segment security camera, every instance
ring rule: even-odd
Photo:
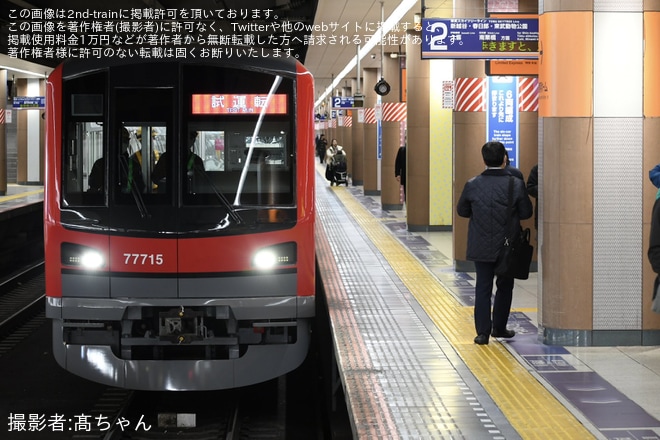
[[[371,54],[371,59],[374,60],[376,59],[376,55],[375,54]]]

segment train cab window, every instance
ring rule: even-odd
[[[104,192],[108,178],[108,165],[104,159],[106,155],[106,143],[105,107],[107,103],[105,88],[107,77],[105,73],[96,72],[66,80],[64,84],[62,103],[63,107],[63,132],[61,151],[62,177],[62,206],[104,206],[107,199]]]
[[[154,179],[156,168],[164,164],[160,160],[166,150],[167,128],[163,125],[154,124],[149,122],[138,123],[123,121],[121,125],[128,140],[119,155],[118,168],[119,175],[118,184],[120,189],[119,193],[130,194],[135,190],[142,194],[148,194],[164,192],[164,186],[159,188]]]
[[[294,82],[292,78],[281,77],[265,72],[205,66],[196,66],[190,70],[184,67],[183,96],[183,127],[188,133],[197,132],[199,138],[194,151],[203,159],[205,173],[183,192],[183,204],[215,206],[225,200],[235,206],[254,207],[292,206],[295,202],[295,116]]]
[[[102,122],[71,122],[68,127],[66,139],[67,146],[64,150],[64,160],[65,164],[63,176],[64,182],[63,201],[65,206],[78,205],[100,205],[106,203],[103,194],[106,183],[106,164],[104,158],[104,132]]]
[[[127,150],[123,147],[113,156],[118,158],[116,167],[117,177],[115,182],[117,186],[113,198],[117,205],[137,205],[143,209],[151,205],[172,204],[172,189],[165,183],[171,181],[172,171],[167,162],[167,157],[174,142],[172,138],[172,129],[174,117],[174,94],[171,88],[127,88],[115,88],[113,98],[115,126],[125,128],[129,135],[130,141]]]
[[[227,124],[232,130],[223,130],[204,129],[192,124],[188,131],[197,133],[197,138],[191,148],[192,153],[197,157],[202,158],[202,166],[196,166],[186,172],[188,179],[184,181],[184,189],[183,200],[185,204],[206,205],[215,205],[219,202],[218,197],[223,197],[233,204],[265,206],[284,205],[293,203],[291,149],[289,135],[285,129],[286,123],[278,129],[278,125],[270,123],[255,137],[253,124],[243,122],[239,123]]]
[[[196,141],[193,146],[193,151],[203,159],[205,171],[225,171],[225,131],[220,131],[208,130],[206,131],[197,131],[197,136]]]

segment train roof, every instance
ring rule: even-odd
[[[94,71],[110,69],[114,67],[123,66],[152,64],[175,65],[190,65],[213,66],[260,71],[275,71],[284,76],[294,76],[298,71],[298,65],[302,64],[295,58],[284,55],[274,56],[273,52],[259,51],[259,56],[252,55],[230,56],[223,58],[169,58],[163,59],[131,58],[109,58],[87,59],[68,59],[61,64],[63,77],[67,78]]]

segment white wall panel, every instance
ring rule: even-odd
[[[594,118],[594,187],[593,280],[593,330],[637,330],[641,328],[642,262],[642,226],[643,222],[642,189],[644,176],[648,175],[643,169],[643,118]]]
[[[41,114],[44,110],[42,109],[36,110],[20,110],[28,112],[27,121],[27,155],[28,159],[27,168],[27,182],[32,183],[40,182],[40,162],[41,158],[40,153],[41,144],[40,137],[40,130]],[[27,79],[27,96],[40,96],[39,79]]]
[[[641,117],[643,112],[643,13],[613,12],[600,12],[594,14],[594,117]]]
[[[643,0],[594,0],[594,12],[612,12],[616,11],[639,12],[643,12]]]

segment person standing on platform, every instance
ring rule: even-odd
[[[332,164],[333,159],[338,150],[338,143],[336,139],[332,139],[330,145],[327,149],[325,154],[325,158],[326,164]]]
[[[658,190],[656,194],[656,199],[660,198],[660,164],[657,164],[654,168],[649,171],[649,179]]]
[[[510,165],[510,161],[509,156],[507,151],[505,149],[506,164],[505,169],[512,175],[524,181],[524,177],[522,172],[517,168]]]
[[[526,185],[529,195],[535,199],[534,208],[534,226],[537,231],[538,229],[538,164],[534,165],[530,172]]]
[[[652,213],[650,229],[649,250],[648,248],[647,256],[654,272],[660,275],[660,164],[659,164],[649,171],[649,179],[658,190],[656,194],[655,201],[652,209]],[[654,283],[652,301],[655,302],[658,283],[660,283],[660,277],[656,276]]]
[[[321,134],[316,143],[316,152],[321,164],[323,164],[325,159],[327,143],[327,141],[325,138],[324,134]]]
[[[476,274],[474,317],[477,336],[473,339],[476,344],[483,345],[488,344],[490,337],[512,338],[516,333],[506,328],[511,307],[514,279],[509,277],[497,277],[495,296],[491,319],[491,300],[495,275],[496,261],[508,231],[506,231],[509,194],[509,183],[511,174],[506,169],[506,154],[504,144],[492,141],[482,145],[481,153],[487,170],[467,181],[457,204],[457,212],[459,216],[469,218],[467,244],[467,260],[474,262]],[[520,220],[530,218],[533,213],[533,207],[528,195],[524,181],[520,179],[512,179],[513,185],[512,214],[512,228],[520,229]]]
[[[656,197],[653,207],[651,220],[650,231],[649,248],[647,254],[648,259],[652,267],[652,270],[657,274],[654,283],[652,300],[654,305],[656,302],[656,297],[658,289],[658,285],[660,282],[660,259],[660,198]],[[654,306],[651,310],[658,311]]]
[[[397,153],[395,160],[395,167],[394,174],[395,172],[395,177],[399,183],[403,188],[403,202],[405,202],[407,193],[406,192],[406,145],[400,147]]]

